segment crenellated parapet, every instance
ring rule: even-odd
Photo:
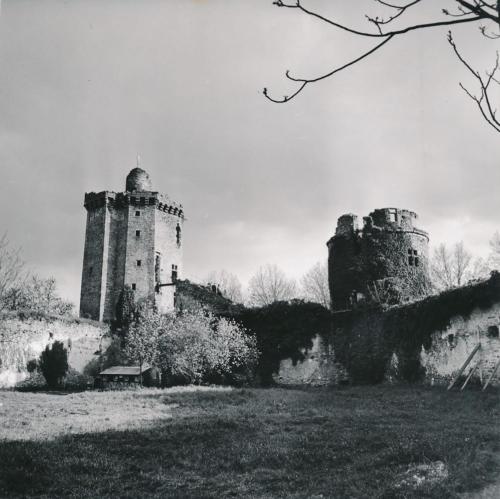
[[[362,233],[366,236],[374,232],[380,231],[391,232],[399,232],[412,233],[416,235],[424,237],[429,241],[429,237],[427,232],[416,227],[415,223],[419,216],[414,212],[409,210],[396,208],[383,208],[372,211],[368,216],[363,218],[363,226]]]
[[[154,206],[161,211],[178,217],[182,219],[185,218],[182,204],[175,203],[165,196],[157,192],[152,191],[138,192],[122,192],[118,193],[111,191],[103,191],[98,193],[91,192],[85,194],[84,203],[84,207],[88,210],[94,210],[106,206],[110,206],[118,209],[130,206]]]

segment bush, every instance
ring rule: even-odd
[[[67,351],[62,342],[56,341],[51,345],[53,346],[47,345],[44,351],[41,353],[39,361],[39,368],[46,381],[48,386],[53,389],[59,387],[68,370],[68,358]]]
[[[30,374],[38,370],[38,362],[36,359],[32,359],[27,362],[27,370]]]
[[[228,319],[218,318],[207,312],[200,310],[176,315],[161,315],[153,311],[143,313],[137,321],[131,325],[126,337],[124,351],[130,362],[136,365],[150,364],[161,369],[166,384],[215,382],[229,384],[242,384],[244,379],[250,380],[253,376],[253,370],[258,356],[255,337],[251,335],[235,322]]]
[[[253,377],[253,369],[256,363],[258,355],[255,337],[249,334],[234,321],[222,318],[218,318],[207,312],[199,311],[184,314],[170,318],[170,323],[159,337],[159,357],[160,365],[167,378],[181,379],[193,383],[243,384],[242,378],[248,381]]]

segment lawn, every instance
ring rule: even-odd
[[[437,388],[376,386],[307,390],[277,389],[179,389],[65,394],[0,392],[0,497],[24,497],[140,498],[149,497],[332,497],[337,498],[456,497],[462,492],[478,490],[499,478],[496,473],[500,448],[500,429],[497,423],[500,412],[498,392],[448,392]],[[440,473],[436,480],[430,474],[420,483],[418,466],[434,467],[437,462]]]

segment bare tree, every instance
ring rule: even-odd
[[[206,279],[207,282],[217,285],[223,296],[229,299],[235,303],[243,303],[242,287],[241,283],[236,275],[224,270],[219,271],[213,271],[209,273]]]
[[[265,87],[263,93],[268,99],[276,103],[286,103],[298,95],[309,85],[331,77],[370,56],[387,44],[413,31],[466,24],[477,25],[482,36],[494,40],[500,38],[499,30],[500,20],[500,1],[468,0],[432,0],[437,7],[436,16],[432,21],[423,23],[412,21],[405,22],[415,9],[424,2],[421,0],[408,0],[399,2],[376,0],[384,14],[377,16],[364,15],[365,19],[370,23],[372,29],[355,28],[341,23],[335,18],[329,18],[306,7],[306,0],[292,0],[288,2],[281,0],[274,0],[274,5],[283,8],[295,9],[328,25],[356,37],[375,40],[373,46],[355,58],[318,76],[306,77],[294,76],[287,70],[285,74],[287,79],[297,84],[297,88],[289,95],[278,98],[271,96]],[[491,85],[500,84],[496,76],[499,70],[499,60],[498,53],[492,68],[482,74],[471,65],[460,53],[454,41],[451,31],[448,31],[448,41],[458,59],[473,76],[479,87],[479,93],[475,93],[460,83],[461,88],[476,104],[483,117],[491,127],[500,133],[500,122],[490,95]],[[450,2],[454,5],[454,9],[449,9]]]
[[[463,285],[472,280],[476,279],[485,278],[488,274],[489,269],[485,261],[480,258],[474,258],[472,254],[465,248],[463,242],[458,242],[450,249],[444,244],[439,245],[434,251],[430,263],[430,268],[431,278],[434,285],[438,290],[442,290]]]
[[[293,279],[288,279],[282,270],[276,264],[268,264],[260,268],[250,280],[249,285],[249,304],[253,306],[261,306],[268,305],[276,301],[290,300],[295,297],[297,285]]]
[[[330,308],[331,304],[329,291],[328,278],[328,269],[326,263],[317,262],[312,268],[307,271],[301,279],[302,290],[305,297],[311,301],[321,304],[326,308]]]
[[[4,298],[4,308],[12,310],[28,310],[43,313],[62,315],[69,315],[73,309],[73,304],[63,299],[58,295],[56,281],[53,277],[49,278],[42,278],[35,274],[29,274],[25,271],[20,278],[9,289]]]
[[[24,263],[20,257],[20,249],[13,249],[5,233],[0,239],[0,310],[6,309],[7,305],[8,297],[17,286],[23,277],[24,267]]]

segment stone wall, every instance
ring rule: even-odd
[[[183,271],[182,266],[183,244],[183,218],[163,210],[157,210],[155,214],[155,257],[159,258],[160,266],[159,272],[160,284],[172,284],[176,273],[176,278],[180,279]],[[159,286],[156,301],[159,311],[163,313],[169,312],[174,309],[174,286]],[[170,203],[164,201],[163,206],[168,206]]]
[[[102,289],[101,304],[101,312],[99,320],[103,320],[108,321],[114,318],[115,314],[116,303],[123,287],[125,268],[125,250],[128,239],[127,229],[128,219],[128,209],[121,207],[116,207],[114,203],[106,205],[107,213],[107,223],[105,241],[105,254],[107,261],[103,278],[104,284]]]
[[[336,385],[348,382],[348,375],[346,370],[340,363],[336,361],[333,346],[319,336],[316,336],[313,341],[313,347],[309,350],[304,352],[305,357],[303,361],[295,363],[290,359],[281,360],[279,371],[274,377],[275,383],[286,385],[302,385],[304,384],[313,386]]]
[[[47,345],[55,341],[62,341],[68,350],[69,355],[68,359],[70,367],[81,373],[87,364],[96,359],[98,352],[104,352],[111,341],[108,329],[104,324],[81,320],[72,320],[60,318],[39,319],[33,318],[20,319],[18,316],[12,315],[0,319],[0,388],[9,388],[29,377],[26,368],[27,362],[32,359],[38,359],[40,354]]]
[[[469,317],[454,316],[450,321],[449,327],[441,331],[437,331],[432,334],[432,342],[430,350],[423,349],[421,355],[421,361],[426,373],[425,381],[429,383],[447,383],[456,375],[466,359],[479,342],[481,347],[466,370],[465,374],[477,364],[478,368],[475,373],[474,378],[483,384],[490,376],[500,358],[500,340],[498,336],[500,325],[500,303],[488,309],[484,310],[476,308]],[[492,385],[500,385],[500,369],[492,381]]]
[[[119,287],[120,293],[124,285],[128,285],[135,289],[135,297],[136,301],[147,300],[153,300],[155,291],[154,273],[155,261],[155,231],[156,194],[147,192],[139,192],[135,198],[136,202],[130,204],[127,208],[128,217],[127,232],[127,240],[125,262],[125,272],[124,281]],[[148,205],[150,196],[155,200],[154,204]],[[140,204],[142,197],[144,200],[144,204]],[[136,231],[140,231],[138,236]]]
[[[182,312],[197,311],[201,309],[209,311],[215,315],[224,316],[231,318],[237,318],[244,308],[242,305],[232,303],[232,301],[213,290],[211,286],[207,286],[190,282],[189,280],[179,280],[175,288],[175,307],[177,311]]]
[[[467,376],[472,368],[478,366],[471,380],[483,385],[493,372],[500,359],[500,274],[494,273],[489,280],[454,289],[407,304],[385,309],[375,307],[337,312],[332,315],[332,331],[329,337],[315,343],[313,349],[307,353],[306,360],[295,365],[289,360],[282,362],[277,380],[283,383],[312,384],[316,377],[333,384],[341,382],[347,378],[354,383],[374,383],[386,381],[420,382],[432,384],[445,384],[455,377],[471,352],[480,342],[481,348],[463,374]],[[490,383],[494,386],[500,386],[500,368]]]
[[[97,320],[101,319],[101,296],[105,241],[107,211],[105,206],[100,206],[87,211],[87,218],[85,240],[80,299],[80,316],[91,318]]]

